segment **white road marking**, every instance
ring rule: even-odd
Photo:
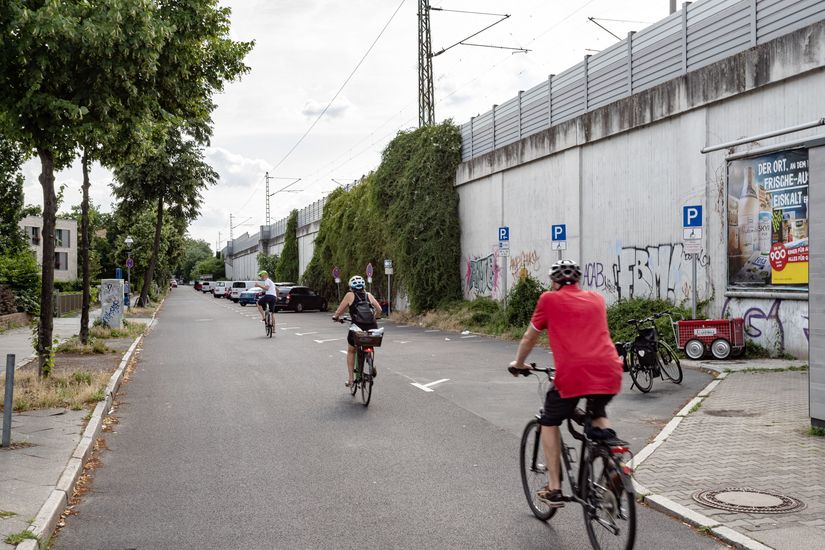
[[[316,334],[319,333],[316,331],[311,331],[313,332],[299,333],[295,333],[296,336],[300,336]]]
[[[348,350],[340,350],[340,353],[345,354],[349,353],[346,351]]]
[[[471,335],[467,336],[461,336],[460,339],[476,338],[479,336],[475,335]]]
[[[194,321],[198,322],[202,322],[213,321],[213,319],[205,318],[201,319],[197,319]]]
[[[433,386],[451,380],[449,379],[442,379],[426,384],[414,383],[410,384],[426,392],[433,392],[434,390],[430,388]]]
[[[440,330],[438,329],[429,329],[431,330],[426,330],[423,332],[428,333],[440,332]]]
[[[298,329],[302,328],[298,326],[293,326],[291,327],[282,327],[281,330],[292,330]]]
[[[400,325],[395,328],[407,328],[411,326],[409,325]]]
[[[404,341],[394,340],[393,342],[401,344],[405,344],[411,342],[409,341]]]
[[[333,339],[315,340],[313,341],[319,344],[322,344],[328,342],[343,340],[345,339],[343,338],[331,338]]]

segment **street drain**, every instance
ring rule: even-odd
[[[755,412],[749,412],[744,410],[738,409],[707,409],[702,412],[708,415],[720,417],[752,417],[757,416],[761,413]]]
[[[804,509],[806,505],[797,499],[787,496],[749,488],[727,488],[719,490],[711,490],[701,491],[693,494],[692,498],[700,504],[710,507],[734,512],[764,514],[776,514],[794,512]]]

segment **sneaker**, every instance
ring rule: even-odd
[[[537,499],[551,508],[560,508],[564,506],[565,500],[561,490],[549,490],[547,486],[537,491],[536,495]]]
[[[609,446],[628,446],[628,443],[618,438],[616,432],[611,428],[604,429],[596,427],[591,427],[587,434],[587,435],[591,440],[604,443]]]

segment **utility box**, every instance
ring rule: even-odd
[[[118,329],[123,327],[124,299],[124,283],[123,279],[102,279],[100,289],[101,314],[99,319],[105,326]]]

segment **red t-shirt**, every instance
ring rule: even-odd
[[[567,285],[556,291],[542,293],[530,322],[537,331],[547,330],[556,370],[555,385],[562,398],[576,397],[593,394],[605,394],[614,395],[620,392],[622,377],[622,361],[618,356],[608,330],[605,300],[600,293],[582,290],[574,285]]]

